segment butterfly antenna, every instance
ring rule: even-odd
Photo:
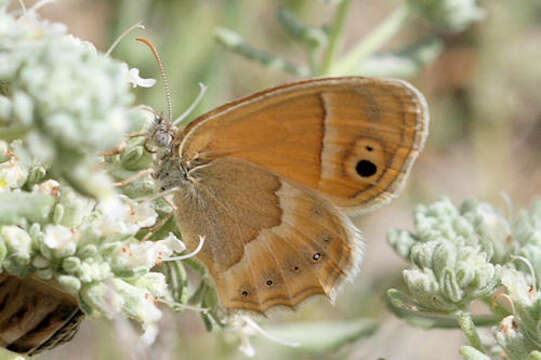
[[[170,92],[167,77],[162,63],[159,55],[156,49],[150,41],[144,38],[137,38],[136,40],[143,43],[149,47],[156,59],[159,67],[162,80],[164,88],[166,95],[168,106],[168,119],[171,123],[172,119],[172,115],[173,109]]]

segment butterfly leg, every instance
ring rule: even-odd
[[[157,223],[156,223],[150,227],[148,233],[147,232],[141,240],[141,241],[145,241],[147,240],[153,235],[161,229],[164,225],[170,221],[170,220],[174,215],[173,211],[165,217]]]

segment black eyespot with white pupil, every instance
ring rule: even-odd
[[[267,280],[266,283],[266,285],[270,287],[271,286],[273,285],[273,281],[271,280]]]
[[[315,253],[312,258],[314,261],[319,261],[321,257],[321,254],[319,253]]]

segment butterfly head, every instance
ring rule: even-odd
[[[172,125],[171,121],[158,114],[155,114],[152,124],[147,137],[149,143],[162,151],[166,151],[170,149],[173,143],[175,135],[177,131],[176,127]]]
[[[159,191],[165,191],[181,185],[186,179],[186,172],[183,168],[178,155],[178,151],[175,151],[175,135],[178,129],[168,119],[156,114],[151,127],[147,136],[147,142],[152,146],[151,150],[154,154],[155,159],[154,164],[154,176],[158,183]]]
[[[143,43],[149,47],[154,55],[159,66],[168,105],[168,114],[167,118],[159,114],[155,114],[151,128],[150,128],[145,142],[151,145],[155,149],[147,149],[154,154],[154,176],[157,181],[160,192],[167,191],[184,185],[188,182],[187,177],[187,172],[182,163],[178,154],[178,149],[175,143],[176,136],[178,129],[173,123],[172,118],[173,108],[166,74],[161,60],[157,51],[149,40],[142,38],[135,39]]]

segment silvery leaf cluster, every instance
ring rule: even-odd
[[[420,307],[432,311],[452,312],[467,307],[472,300],[493,294],[498,289],[501,266],[490,261],[499,256],[498,249],[503,246],[509,234],[507,220],[486,204],[469,201],[464,203],[461,209],[457,209],[448,199],[443,199],[428,206],[418,206],[414,214],[415,232],[396,230],[389,232],[388,240],[398,253],[411,262],[413,266],[403,272],[405,282],[410,292]]]
[[[410,262],[410,267],[402,272],[408,292],[404,293],[393,289],[388,292],[392,304],[410,311],[405,317],[419,315],[436,320],[446,316],[458,318],[457,314],[466,314],[471,320],[470,305],[473,301],[485,302],[493,313],[494,324],[490,329],[493,336],[493,342],[488,344],[490,350],[483,351],[477,346],[465,346],[460,350],[465,359],[488,359],[488,355],[499,357],[502,353],[510,359],[537,359],[541,354],[541,293],[538,288],[541,265],[541,200],[537,200],[529,211],[521,210],[515,217],[511,208],[507,209],[510,215],[505,216],[489,204],[470,199],[463,202],[459,208],[455,207],[449,199],[444,198],[429,205],[419,205],[414,212],[414,231],[394,230],[388,233],[388,240],[398,254]],[[473,320],[469,327],[459,324],[469,339],[475,336],[475,328]]]

